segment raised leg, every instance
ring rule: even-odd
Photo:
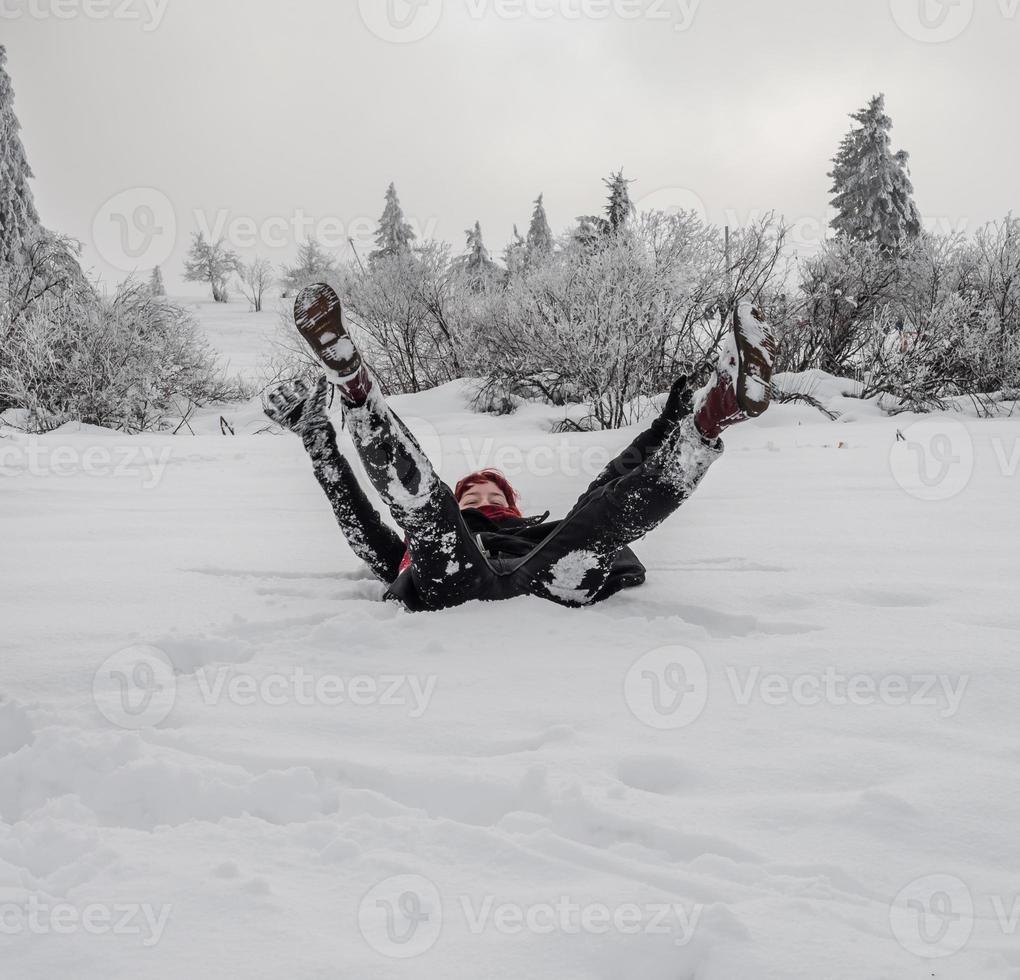
[[[312,461],[315,476],[330,503],[339,526],[353,551],[366,563],[380,580],[388,584],[396,579],[405,548],[400,538],[386,523],[370,502],[349,463],[339,451],[335,430],[326,414],[325,403],[327,383],[323,376],[314,386],[302,381],[292,382],[278,387],[267,396],[264,406],[267,415],[274,421],[301,436],[305,449]]]
[[[722,441],[704,439],[688,415],[637,467],[590,490],[545,542],[520,567],[516,573],[530,578],[535,595],[569,605],[584,605],[594,601],[605,586],[616,554],[660,525],[692,494],[713,462],[722,454]]]
[[[663,410],[647,429],[641,433],[612,461],[608,464],[579,498],[570,513],[581,507],[590,495],[601,487],[629,473],[644,463],[663,443],[666,438],[673,433],[679,423],[693,412],[693,397],[687,377],[680,377],[673,384]]]
[[[462,517],[459,507],[450,488],[439,479],[429,460],[375,388],[371,388],[363,404],[345,408],[345,425],[358,451],[367,474],[406,537],[411,558],[411,568],[417,589],[427,607],[435,609],[458,605],[476,596],[483,584],[494,574]]]

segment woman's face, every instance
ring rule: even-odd
[[[475,509],[485,506],[509,507],[509,504],[504,494],[497,485],[491,482],[484,482],[469,487],[460,498],[459,505],[461,510],[470,509]]]

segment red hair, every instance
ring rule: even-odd
[[[522,516],[518,508],[519,495],[502,472],[494,469],[483,469],[462,478],[456,485],[454,492],[455,499],[459,502],[468,489],[474,486],[486,483],[491,483],[498,487],[507,500],[508,510],[512,512],[517,516]]]

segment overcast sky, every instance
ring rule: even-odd
[[[489,249],[498,256],[516,223],[525,231],[534,197],[543,191],[554,231],[603,204],[602,177],[623,166],[634,198],[657,207],[696,206],[715,221],[739,224],[772,207],[797,226],[795,239],[810,248],[827,222],[828,166],[853,112],[879,90],[886,93],[896,147],[909,150],[918,206],[942,227],[971,227],[1018,209],[1020,0],[840,0],[415,0],[36,0],[0,0],[0,42],[5,43],[39,209],[47,226],[83,240],[86,263],[109,284],[161,261],[171,293],[201,293],[179,280],[190,233],[200,226],[224,233],[244,255],[290,260],[297,237],[316,230],[332,245],[352,235],[361,243],[381,212],[386,185],[394,180],[407,215],[422,232],[463,245],[463,230],[480,219]]]

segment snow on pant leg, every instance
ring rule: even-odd
[[[452,491],[439,479],[427,457],[374,387],[364,405],[345,408],[345,425],[362,460],[366,472],[407,539],[413,577],[419,593],[427,606],[436,609],[457,605],[475,596],[484,580],[493,574],[464,521]]]
[[[396,579],[405,549],[400,537],[388,526],[369,500],[350,465],[338,449],[335,428],[328,422],[303,434],[303,444],[312,461],[315,476],[331,505],[338,524],[353,551],[368,565],[377,578],[389,585]]]
[[[570,513],[582,507],[589,496],[601,487],[631,472],[652,456],[675,430],[680,421],[693,413],[693,398],[688,379],[684,376],[675,382],[663,410],[647,429],[641,433],[613,460],[608,464],[579,498]]]
[[[605,585],[614,559],[619,550],[644,536],[663,522],[692,494],[712,464],[722,453],[722,441],[709,441],[700,435],[688,416],[644,463],[628,473],[597,488],[565,519],[537,553],[527,559],[519,571],[531,577],[533,593],[569,605],[583,605],[592,602]]]

